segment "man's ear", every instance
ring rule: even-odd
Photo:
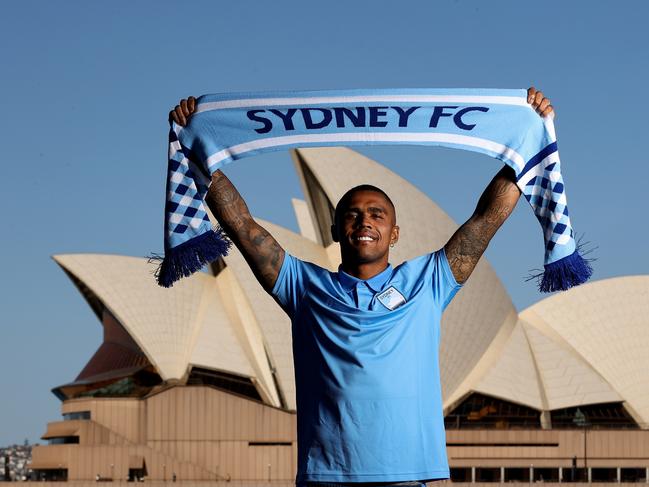
[[[400,227],[397,225],[395,225],[392,230],[391,235],[391,242],[392,244],[396,244],[398,242],[399,238]]]
[[[337,229],[336,225],[332,223],[331,228],[331,236],[334,242],[338,242]]]

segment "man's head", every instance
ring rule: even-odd
[[[334,217],[334,223],[331,228],[333,240],[340,243],[343,262],[361,264],[387,262],[390,246],[396,243],[399,237],[399,228],[396,224],[396,213],[394,205],[386,193],[382,190],[374,186],[365,184],[353,188],[346,192],[336,206]]]

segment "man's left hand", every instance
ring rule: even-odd
[[[551,104],[549,99],[544,96],[542,92],[533,87],[529,87],[527,91],[527,101],[535,110],[540,116],[545,117],[549,116],[554,119],[555,113],[553,107]]]

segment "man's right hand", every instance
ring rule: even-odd
[[[196,100],[192,95],[186,99],[182,99],[169,114],[169,121],[173,120],[177,124],[184,126],[186,125],[188,121],[191,114],[193,114],[196,108]]]

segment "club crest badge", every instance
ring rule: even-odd
[[[405,297],[396,289],[392,285],[390,287],[376,296],[380,303],[388,309],[393,310],[401,306],[406,303]]]

